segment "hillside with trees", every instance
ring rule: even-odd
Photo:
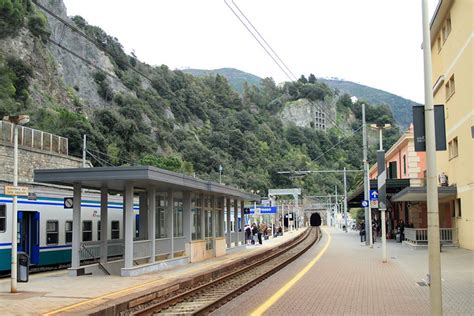
[[[176,70],[169,69],[166,65],[150,66],[125,53],[119,41],[96,26],[89,25],[82,17],[67,17],[64,5],[60,0],[42,0],[39,4],[50,9],[78,30],[57,28],[58,20],[28,0],[0,0],[2,19],[0,33],[0,115],[23,113],[32,116],[29,126],[69,138],[70,154],[80,155],[83,134],[88,136],[91,159],[94,165],[151,165],[215,181],[219,180],[219,165],[223,166],[223,182],[229,185],[264,192],[269,188],[288,187],[302,187],[306,194],[331,192],[337,184],[342,190],[342,181],[335,175],[309,175],[302,178],[291,178],[278,172],[286,170],[354,169],[362,166],[361,103],[352,103],[349,94],[340,94],[312,76],[277,87],[271,78],[263,79],[258,86],[245,84],[242,95],[238,94],[221,74],[198,77]],[[324,101],[329,96],[336,97],[337,125],[325,131],[283,124],[278,115],[287,102],[303,99]],[[389,107],[367,105],[367,118],[369,122],[395,123]],[[385,134],[385,145],[390,146],[399,136],[399,129],[392,129]],[[375,162],[375,149],[370,160]],[[352,174],[349,183],[355,183]]]

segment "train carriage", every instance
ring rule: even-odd
[[[31,266],[49,266],[69,263],[71,259],[72,227],[72,208],[65,208],[64,198],[73,195],[66,190],[62,192],[58,190],[44,191],[41,195],[33,198],[18,197],[17,225],[18,229],[18,251],[25,252],[29,255]],[[81,242],[88,243],[93,243],[100,240],[100,203],[98,194],[86,194],[81,202]],[[11,235],[13,204],[12,206],[12,197],[1,194],[0,199],[0,271],[10,270],[11,264]],[[119,240],[123,238],[122,224],[123,216],[123,206],[121,197],[109,197],[108,209],[109,227],[109,240]],[[139,226],[137,213],[135,221],[135,227]],[[138,213],[138,208],[135,204],[134,210]]]

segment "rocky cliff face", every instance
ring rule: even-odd
[[[93,79],[93,75],[97,70],[81,61],[70,53],[56,45],[52,43],[48,43],[48,49],[56,61],[58,74],[63,80],[65,86],[74,88],[78,96],[82,98],[85,107],[91,109],[102,108],[106,106],[106,102],[98,95],[97,86]],[[47,15],[52,40],[79,55],[106,72],[112,75],[107,77],[107,80],[112,92],[123,92],[129,94],[134,94],[127,89],[117,77],[114,72],[114,67],[108,56],[93,44],[73,31],[55,18]],[[68,17],[66,8],[62,0],[40,0],[39,2],[69,23],[74,25],[74,22]]]
[[[311,101],[307,99],[298,99],[300,100],[286,102],[279,116],[285,125],[293,123],[297,126],[318,129],[326,129],[332,127],[333,125],[332,121],[335,121],[336,113],[336,98],[327,98],[323,101]]]

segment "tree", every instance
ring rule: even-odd
[[[311,84],[317,83],[315,82],[317,81],[315,75],[311,73],[308,78],[308,82]]]

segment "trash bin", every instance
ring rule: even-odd
[[[18,252],[17,257],[17,281],[20,282],[28,282],[29,276],[29,257],[27,253],[23,252]]]

